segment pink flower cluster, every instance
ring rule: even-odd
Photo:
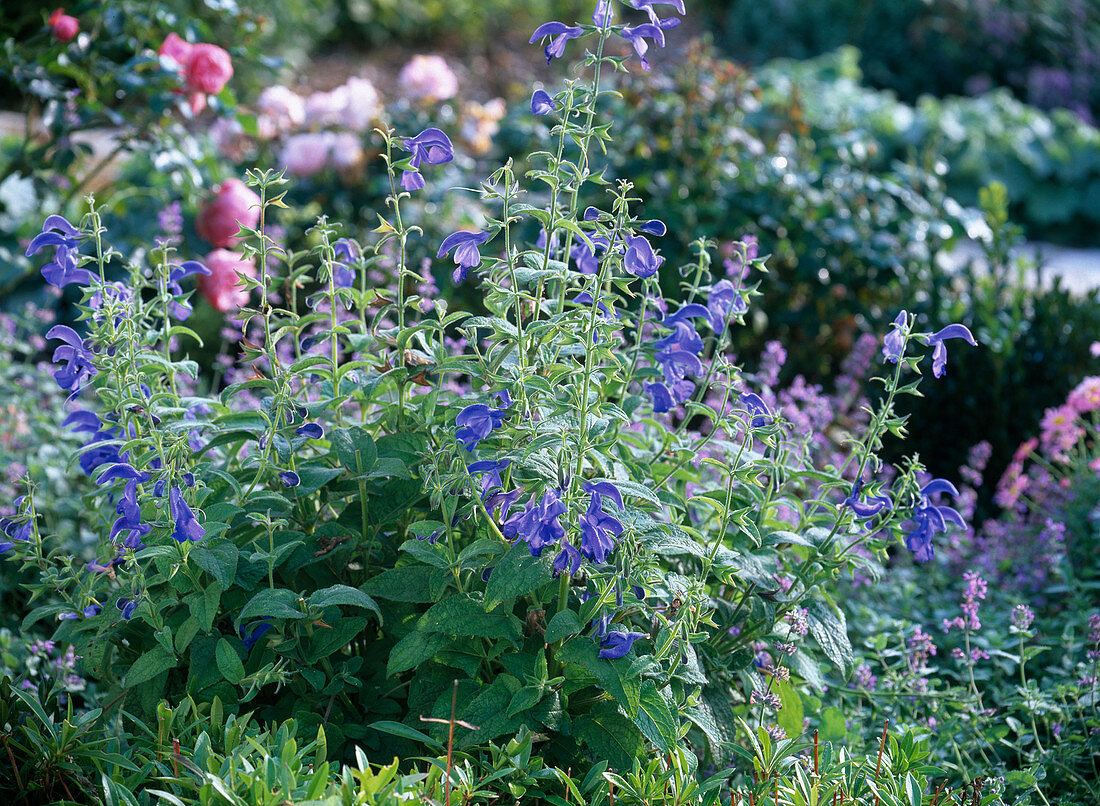
[[[217,248],[206,256],[204,263],[210,271],[210,275],[199,275],[196,282],[199,292],[220,312],[232,311],[247,303],[249,294],[239,279],[239,273],[251,278],[256,278],[256,268],[253,261],[226,247],[235,247],[241,241],[237,234],[241,226],[252,229],[258,224],[260,215],[260,198],[239,179],[230,178],[215,189],[215,197],[203,207],[196,220],[196,232]]]
[[[1082,380],[1069,394],[1067,398],[1067,405],[1079,414],[1085,414],[1095,411],[1100,411],[1100,376],[1090,376]]]
[[[975,631],[981,629],[981,623],[978,617],[978,610],[980,606],[980,601],[985,599],[987,592],[987,583],[977,572],[967,571],[964,575],[964,579],[967,584],[960,607],[963,612],[963,616],[943,620],[943,630],[946,634],[952,629],[965,629]]]
[[[207,106],[207,95],[216,95],[223,89],[233,75],[233,67],[229,53],[221,47],[205,43],[189,43],[174,33],[170,33],[159,48],[158,54],[164,66],[180,75],[184,82],[192,113],[197,114]]]
[[[1065,464],[1069,462],[1069,453],[1085,433],[1078,421],[1078,411],[1070,402],[1057,407],[1047,409],[1040,424],[1040,445],[1055,463]]]

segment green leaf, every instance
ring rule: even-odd
[[[720,765],[728,762],[732,756],[730,750],[736,735],[736,721],[727,693],[720,684],[712,684],[702,689],[698,703],[695,708],[684,712],[686,716],[702,730],[706,737],[712,755]]]
[[[205,632],[210,630],[216,617],[220,602],[222,591],[218,584],[214,583],[207,586],[204,592],[191,594],[186,597],[191,614],[197,621],[201,630]]]
[[[579,664],[598,680],[604,691],[611,695],[624,709],[628,716],[635,717],[638,712],[640,697],[640,679],[629,673],[630,663],[625,659],[603,659],[598,657],[599,649],[593,641],[585,637],[577,637],[565,642],[557,654],[557,659],[562,662]]]
[[[837,742],[844,739],[847,733],[846,720],[843,712],[835,706],[830,706],[821,713],[819,732],[821,740]]]
[[[665,753],[670,752],[679,739],[679,721],[673,714],[670,706],[652,680],[646,680],[642,685],[639,703],[638,724],[643,734]]]
[[[776,692],[780,698],[782,706],[777,715],[777,722],[786,732],[788,736],[793,738],[801,735],[803,731],[803,705],[799,693],[788,680],[778,684]]]
[[[238,685],[245,675],[245,668],[236,648],[224,637],[219,640],[215,652],[215,657],[219,671],[228,682],[234,685]]]
[[[162,673],[177,666],[176,656],[159,646],[140,656],[130,667],[124,677],[124,686],[129,689],[148,682]]]
[[[507,599],[528,594],[551,580],[552,554],[547,552],[541,557],[532,556],[525,541],[517,540],[509,549],[493,570],[486,587],[485,598],[485,608],[489,611]]]
[[[431,658],[441,650],[452,642],[451,637],[440,633],[429,633],[416,631],[407,635],[398,642],[390,652],[387,664],[387,676],[393,676],[415,667]]]
[[[845,673],[851,667],[853,660],[852,648],[849,640],[843,615],[821,602],[813,601],[808,606],[808,620],[811,634],[828,657]]]
[[[454,636],[475,637],[494,639],[518,640],[521,634],[521,626],[519,620],[509,614],[486,613],[483,604],[467,594],[461,594],[444,600],[432,606],[419,620],[418,629],[427,632],[443,633]]]
[[[287,619],[304,619],[308,615],[298,607],[299,597],[295,592],[284,589],[266,589],[257,593],[245,606],[237,617],[237,624],[242,623],[250,618],[264,616]]]
[[[310,639],[307,660],[311,663],[315,663],[342,649],[364,630],[369,623],[367,618],[339,618],[327,628],[321,627],[314,632]]]
[[[442,751],[445,746],[428,735],[416,729],[398,722],[388,721],[373,722],[368,727],[382,732],[387,733],[416,742],[421,743],[436,751]]]
[[[635,759],[644,757],[645,750],[642,736],[637,726],[629,719],[620,713],[612,704],[604,702],[596,705],[587,716],[576,719],[574,728],[575,736],[592,750],[594,757],[607,760],[613,768],[623,771],[632,770]]]
[[[368,595],[362,591],[343,584],[338,584],[324,589],[316,591],[309,597],[309,606],[322,608],[335,605],[354,606],[367,609],[375,613],[381,623],[381,612],[376,602]]]
[[[584,627],[576,613],[570,610],[563,610],[552,617],[545,633],[544,639],[546,643],[553,643],[578,634],[583,631]]]
[[[223,590],[228,590],[235,577],[239,553],[237,546],[228,541],[221,541],[213,542],[205,541],[200,545],[192,549],[188,557],[194,560],[199,567],[213,576]]]
[[[418,603],[432,602],[436,598],[431,595],[431,580],[443,576],[443,569],[419,564],[390,569],[368,580],[362,587],[365,592],[378,598],[396,601]]]
[[[372,470],[378,459],[378,451],[373,439],[364,429],[358,426],[353,426],[345,429],[335,429],[329,432],[329,438],[332,445],[332,451],[343,466],[356,476],[368,473]]]

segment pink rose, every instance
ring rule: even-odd
[[[158,51],[158,57],[162,59],[167,59],[174,64],[174,69],[179,70],[187,63],[193,46],[173,32],[167,36]]]
[[[457,93],[458,85],[456,76],[442,57],[435,55],[415,55],[402,69],[399,76],[399,84],[401,91],[411,99],[424,101],[429,103],[449,99]]]
[[[232,178],[222,183],[216,190],[216,197],[202,209],[196,221],[196,232],[217,247],[235,246],[241,240],[236,237],[241,225],[251,228],[256,226],[259,220],[259,197],[238,179]]]
[[[301,125],[305,119],[305,107],[303,99],[287,87],[280,85],[274,85],[264,89],[260,95],[257,104],[257,110],[262,120],[270,121],[271,131],[269,136],[273,136],[279,131],[287,130]]]
[[[363,162],[364,156],[363,150],[358,135],[346,132],[342,132],[335,135],[331,142],[331,150],[330,155],[333,166],[341,170],[348,170],[356,168]]]
[[[288,138],[281,153],[280,162],[291,175],[303,177],[311,176],[323,170],[326,165],[333,146],[333,136],[331,132],[297,134]]]
[[[201,43],[192,46],[184,65],[184,77],[189,90],[207,94],[217,94],[222,90],[234,73],[229,53],[216,45]]]
[[[207,255],[204,262],[210,271],[210,275],[198,275],[196,283],[199,291],[211,304],[215,309],[223,313],[239,308],[248,302],[249,293],[240,280],[238,273],[253,279],[256,277],[256,268],[252,261],[246,259],[240,254],[224,249],[216,249]]]
[[[58,8],[51,13],[48,22],[54,36],[59,41],[65,43],[69,42],[76,36],[79,31],[79,22],[75,17],[64,14],[64,8]]]

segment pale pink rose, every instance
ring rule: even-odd
[[[314,92],[307,97],[304,103],[306,124],[310,126],[322,127],[339,125],[343,111],[344,99],[338,89],[330,92]]]
[[[172,64],[174,69],[179,70],[187,63],[193,46],[173,32],[167,36],[158,51],[158,57],[169,60]]]
[[[305,120],[305,104],[301,97],[288,88],[282,85],[275,85],[264,89],[257,102],[257,111],[261,119],[269,121],[275,129],[272,134],[301,126]],[[260,128],[265,129],[261,124]]]
[[[360,132],[368,131],[380,112],[379,95],[371,82],[363,78],[353,77],[344,85],[335,91],[341,99],[340,124],[353,131]]]
[[[52,12],[48,20],[48,24],[55,38],[62,43],[66,43],[72,40],[76,36],[79,31],[79,22],[75,17],[64,14],[64,8],[58,8]]]
[[[241,254],[224,249],[216,249],[206,256],[204,263],[210,271],[210,275],[198,275],[196,282],[200,294],[208,300],[215,309],[223,313],[239,308],[248,302],[249,293],[240,280],[238,273],[254,279],[256,275],[256,268],[252,261],[244,258]]]
[[[365,157],[359,137],[355,134],[348,132],[343,132],[334,135],[331,142],[331,162],[337,169],[346,170],[354,168],[360,165]]]
[[[333,135],[329,132],[297,134],[287,139],[279,161],[291,175],[306,177],[314,175],[325,168],[333,145]]]
[[[231,161],[239,163],[244,161],[248,152],[249,141],[244,132],[243,126],[236,118],[228,117],[218,117],[210,127],[210,136],[221,155]]]
[[[399,85],[402,92],[411,99],[429,102],[445,100],[454,96],[458,90],[457,78],[444,59],[436,55],[416,55],[403,68],[399,76]]]
[[[234,73],[229,53],[216,45],[201,43],[192,46],[184,65],[184,77],[189,90],[209,94],[217,94],[222,90]]]
[[[255,227],[259,220],[259,196],[238,179],[232,178],[222,183],[216,190],[216,197],[204,207],[196,221],[196,232],[217,247],[234,246],[240,241],[236,236],[240,225],[251,228]]]

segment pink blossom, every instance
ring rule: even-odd
[[[247,303],[249,294],[237,274],[242,274],[250,278],[256,278],[256,268],[252,261],[244,258],[241,254],[225,249],[215,249],[206,256],[204,263],[210,271],[210,275],[197,275],[197,289],[211,304],[215,309],[223,313],[238,308]]]
[[[241,240],[236,237],[240,226],[251,228],[255,227],[259,220],[259,197],[239,179],[231,178],[222,183],[216,190],[216,197],[202,209],[196,221],[196,232],[217,247],[235,246]]]
[[[358,167],[364,159],[364,153],[358,136],[349,132],[336,133],[332,138],[330,146],[331,151],[330,155],[332,163],[337,169],[346,170]]]
[[[304,100],[299,95],[283,85],[274,85],[264,89],[257,102],[257,110],[262,119],[270,124],[272,130],[269,136],[274,136],[277,132],[291,129],[303,125],[306,116]],[[261,132],[267,134],[267,127],[260,125]]]
[[[305,133],[292,136],[286,141],[280,157],[280,162],[290,174],[303,177],[311,176],[325,169],[333,144],[331,131],[319,133]]]
[[[207,94],[217,94],[222,90],[234,73],[229,53],[216,45],[201,43],[192,46],[184,64],[184,77],[189,90]]]
[[[171,61],[173,69],[181,70],[188,61],[193,46],[173,32],[166,37],[158,51],[158,57]]]
[[[365,78],[353,77],[348,80],[346,84],[336,90],[341,101],[340,124],[351,131],[362,132],[368,131],[380,112],[379,95],[371,82]]]
[[[1080,414],[1100,410],[1100,376],[1085,377],[1070,393],[1067,399],[1067,405]]]
[[[1065,405],[1054,408],[1047,409],[1041,422],[1040,442],[1044,449],[1054,461],[1062,463],[1068,462],[1068,451],[1074,447],[1085,432],[1078,423],[1078,412],[1070,405]]]
[[[453,97],[458,92],[458,84],[456,76],[442,57],[435,55],[415,55],[402,69],[399,76],[399,85],[402,92],[411,99],[423,101],[428,103],[445,100]]]
[[[64,8],[58,8],[53,11],[48,20],[48,24],[56,40],[63,43],[69,42],[76,36],[79,31],[79,23],[78,19],[72,16],[64,14]]]

